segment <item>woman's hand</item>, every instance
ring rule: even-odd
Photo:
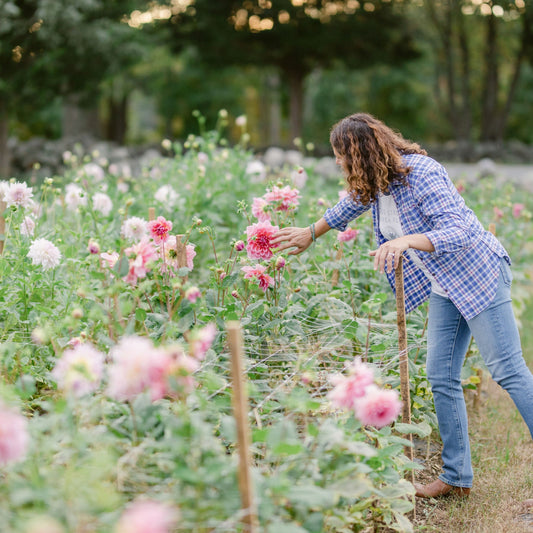
[[[384,243],[376,250],[370,251],[369,254],[374,257],[374,270],[379,270],[380,273],[384,273],[385,269],[389,273],[396,269],[398,265],[400,256],[410,247],[409,244],[408,236],[404,236]]]
[[[302,227],[286,227],[277,232],[271,242],[273,245],[281,244],[277,247],[277,251],[281,251],[290,248],[296,248],[289,252],[289,255],[296,255],[306,250],[313,242],[310,227],[300,228]]]

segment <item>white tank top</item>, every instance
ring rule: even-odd
[[[382,235],[388,240],[392,240],[400,237],[404,235],[399,216],[398,210],[396,204],[392,195],[385,195],[381,194],[378,199],[379,205],[379,229]],[[447,297],[446,293],[431,274],[417,255],[415,251],[411,250],[407,250],[404,254],[420,269],[431,282],[431,290],[440,296]]]

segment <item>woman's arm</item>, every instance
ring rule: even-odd
[[[290,248],[296,248],[288,253],[291,255],[295,255],[300,253],[307,249],[313,242],[311,226],[302,228],[300,227],[287,227],[282,229],[277,232],[271,242],[273,245],[280,244],[276,251],[281,251]],[[325,219],[322,218],[314,224],[315,238],[319,237],[331,229]]]
[[[427,252],[433,252],[435,249],[432,243],[426,235],[422,234],[412,234],[403,236],[384,243],[377,249],[369,252],[369,254],[374,257],[374,270],[378,270],[382,274],[386,269],[389,273],[398,266],[399,258],[403,252],[410,248]]]

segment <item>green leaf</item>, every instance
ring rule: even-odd
[[[400,433],[405,434],[415,434],[420,437],[424,438],[430,435],[432,431],[431,426],[426,422],[421,422],[417,424],[396,423],[393,428]]]
[[[147,313],[144,309],[138,307],[135,311],[135,316],[136,320],[142,323],[144,323],[145,319],[146,319]]]
[[[322,488],[318,486],[310,484],[305,485],[298,485],[292,486],[286,495],[293,505],[303,506],[307,509],[313,510],[332,507],[338,502],[338,497],[335,491]]]
[[[333,491],[343,497],[353,499],[358,499],[369,494],[373,487],[371,482],[366,477],[358,476],[348,477],[329,485],[328,487],[330,491]]]
[[[304,448],[301,444],[297,443],[293,444],[282,442],[273,447],[272,452],[277,455],[296,455],[302,452]]]
[[[267,528],[266,532],[269,533],[309,533],[307,530],[298,525],[294,523],[290,524],[286,524],[281,522],[276,522],[270,524]]]
[[[239,278],[239,274],[235,273],[225,277],[222,281],[221,286],[224,289],[230,288],[232,286],[236,283]]]

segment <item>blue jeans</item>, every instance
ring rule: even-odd
[[[502,258],[496,296],[488,308],[470,320],[465,320],[451,301],[434,293],[430,296],[427,349],[427,374],[432,388],[436,413],[443,445],[442,458],[444,465],[440,479],[449,485],[461,487],[471,487],[473,479],[468,432],[467,412],[461,382],[461,371],[472,334],[481,355],[494,380],[506,390],[510,395],[533,436],[533,376],[523,359],[519,335],[512,308],[510,292],[512,276],[509,264]]]

